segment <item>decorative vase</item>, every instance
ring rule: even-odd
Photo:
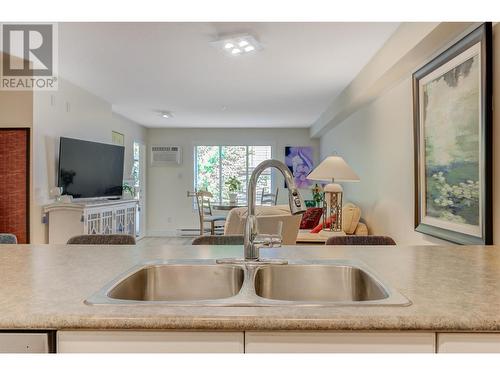
[[[235,193],[228,193],[229,199],[229,203],[232,204],[237,204],[237,195],[239,194]]]
[[[122,199],[133,199],[134,197],[133,193],[127,190],[124,190],[122,193]]]

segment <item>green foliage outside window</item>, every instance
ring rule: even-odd
[[[238,201],[242,204],[246,203],[246,192],[248,179],[254,168],[262,161],[271,158],[271,146],[195,146],[195,189],[209,191],[213,196],[213,203],[224,202],[229,200],[228,194],[234,192],[238,193]],[[262,190],[271,191],[271,171],[269,170],[263,173],[259,179],[257,186],[258,202]],[[229,181],[235,180],[239,182],[239,186],[236,190],[232,190],[236,186]]]

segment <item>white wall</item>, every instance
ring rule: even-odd
[[[149,235],[176,235],[176,229],[183,228],[198,228],[197,212],[193,210],[192,199],[187,199],[186,192],[193,190],[194,172],[194,145],[271,145],[273,149],[273,157],[280,160],[284,161],[284,147],[289,145],[294,146],[313,146],[315,151],[315,162],[319,162],[319,140],[310,140],[308,129],[217,129],[148,129],[148,145],[156,144],[177,145],[183,147],[183,162],[181,166],[163,167],[148,167],[147,182],[147,227]],[[279,202],[286,202],[287,196],[284,192],[282,176],[277,172],[275,180],[276,186],[280,187]],[[310,198],[310,191],[306,189],[303,193],[305,199]]]
[[[411,72],[408,72],[403,79],[396,83],[388,90],[381,93],[376,100],[360,108],[321,137],[321,156],[327,156],[334,151],[343,156],[359,175],[362,181],[358,183],[343,183],[346,199],[357,203],[362,209],[362,216],[366,220],[371,234],[391,235],[398,244],[442,244],[446,242],[414,231],[414,159]],[[500,107],[500,95],[497,95],[500,70],[500,59],[496,58],[500,52],[495,52],[494,61],[494,102],[496,107]],[[494,241],[497,242],[500,235],[500,208],[500,199],[494,199]],[[496,151],[500,145],[500,132],[494,131],[494,157],[496,164],[500,163],[500,152]],[[494,26],[493,51],[500,51],[500,27]],[[494,198],[500,195],[500,185],[498,168],[494,168]],[[494,126],[500,125],[500,112],[494,113]]]
[[[34,123],[33,148],[34,152],[33,163],[34,205],[32,214],[34,218],[34,226],[32,232],[32,243],[43,243],[47,242],[46,225],[41,223],[42,211],[42,206],[51,202],[49,198],[49,190],[57,184],[57,171],[59,139],[62,136],[107,143],[111,143],[112,129],[125,135],[125,156],[124,179],[129,178],[131,170],[133,153],[132,146],[134,140],[146,141],[146,128],[113,113],[109,103],[73,84],[60,78],[58,91],[35,92],[34,97]]]
[[[321,155],[326,156],[336,152],[344,158],[360,177],[361,181],[357,183],[343,183],[345,200],[354,202],[362,208],[362,216],[366,221],[371,234],[389,235],[395,239],[398,244],[424,244],[441,243],[443,242],[413,231],[414,222],[413,211],[413,136],[411,82],[408,78],[367,106],[356,112],[321,138]]]
[[[470,28],[479,24],[452,22],[444,22],[440,23],[432,22],[410,22],[401,24],[394,34],[388,39],[384,45],[343,91],[339,96],[335,97],[330,105],[311,126],[311,134],[316,137],[324,136],[327,132],[363,106],[374,100],[385,91],[399,82],[404,77],[408,77],[413,68],[424,64],[430,55],[437,54],[450,41],[464,33]]]

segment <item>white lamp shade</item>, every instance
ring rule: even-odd
[[[307,177],[309,180],[348,182],[356,182],[361,181],[359,177],[345,161],[342,157],[338,156],[329,156],[320,163]]]

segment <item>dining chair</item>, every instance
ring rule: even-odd
[[[210,192],[204,191],[198,191],[195,193],[200,222],[200,235],[204,235],[205,231],[205,223],[210,223],[210,234],[215,235],[217,229],[223,228],[223,224],[226,220],[225,216],[214,216],[212,212],[211,203],[211,199],[213,196]]]
[[[96,234],[91,235],[81,235],[75,236],[71,238],[67,241],[67,244],[76,245],[135,245],[136,243],[135,239],[132,235],[116,234],[104,235]]]
[[[266,193],[266,188],[264,188],[262,189],[261,200],[261,205],[275,205],[277,204],[278,192],[278,188],[276,188],[276,192],[274,193]]]
[[[220,235],[215,236],[211,235],[210,236],[206,235],[201,236],[196,238],[192,241],[192,245],[243,245],[244,240],[243,239],[243,235],[224,235],[220,236]]]
[[[14,234],[6,233],[0,233],[0,244],[17,244],[17,238]]]
[[[368,235],[364,236],[350,235],[345,236],[333,236],[327,239],[326,245],[339,245],[337,246],[346,245],[350,245],[354,246],[359,245],[373,246],[384,245],[396,245],[396,242],[390,237],[386,236]]]

